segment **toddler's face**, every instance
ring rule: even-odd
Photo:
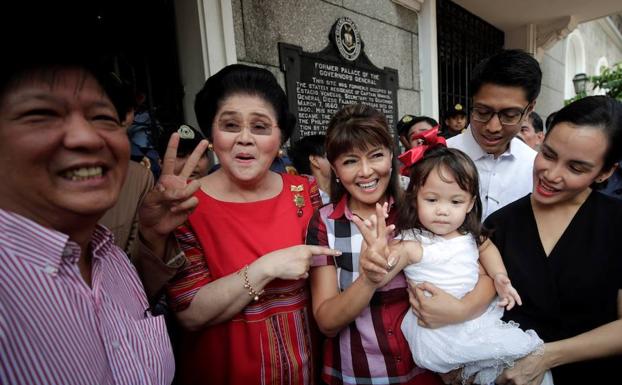
[[[417,209],[419,220],[428,231],[448,239],[459,236],[458,228],[463,224],[467,213],[472,209],[475,201],[474,197],[468,192],[461,189],[451,172],[443,166],[432,170],[423,186],[419,190],[417,196]]]

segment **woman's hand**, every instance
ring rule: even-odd
[[[444,384],[449,385],[469,385],[473,383],[475,376],[471,376],[470,378],[463,382],[462,375],[462,367],[451,371],[447,373],[439,373],[439,377],[440,376]]]
[[[545,374],[549,368],[545,366],[542,355],[538,353],[533,353],[515,362],[514,366],[503,371],[500,376],[496,379],[495,383],[502,385],[540,385]]]
[[[430,283],[416,284],[409,280],[409,297],[412,310],[418,318],[418,325],[429,328],[436,328],[451,324],[462,322],[464,318],[464,306],[459,299],[449,294]]]
[[[308,276],[308,272],[311,262],[313,256],[320,255],[328,255],[337,256],[342,255],[340,251],[321,246],[311,245],[298,245],[287,248],[277,250],[267,254],[260,258],[259,262],[264,265],[267,274],[274,278],[289,280],[306,279]]]
[[[522,301],[519,295],[516,290],[512,285],[510,280],[507,275],[502,273],[499,273],[494,276],[494,285],[497,293],[500,299],[498,302],[498,306],[505,307],[508,311],[512,309],[515,304],[522,305]]]
[[[375,287],[380,287],[384,284],[385,278],[390,270],[397,264],[396,258],[391,258],[387,237],[390,237],[395,227],[394,225],[386,226],[385,219],[387,215],[387,204],[381,205],[376,203],[376,214],[371,215],[370,218],[364,221],[354,215],[353,221],[363,237],[363,242],[359,259],[359,274]]]
[[[174,168],[180,134],[174,133],[171,137],[163,160],[162,173],[153,190],[147,194],[139,210],[139,229],[141,235],[149,247],[159,256],[158,249],[165,244],[167,236],[180,225],[186,221],[189,215],[198,203],[198,199],[192,195],[201,187],[197,181],[188,182],[189,177],[208,146],[207,140],[202,140],[191,154],[179,175],[174,175]]]

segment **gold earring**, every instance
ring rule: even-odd
[[[278,153],[278,157],[283,157],[284,153],[283,149],[279,149]]]
[[[213,145],[212,143],[208,143],[207,149],[208,151],[212,151],[213,149]]]

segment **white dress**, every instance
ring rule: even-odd
[[[463,368],[463,377],[467,378],[476,373],[475,384],[490,384],[506,368],[512,365],[514,361],[539,349],[544,343],[533,330],[523,331],[514,322],[506,323],[501,320],[503,310],[495,299],[483,314],[477,318],[463,323],[432,329],[419,326],[415,315],[412,311],[408,311],[402,322],[401,329],[407,340],[415,362],[418,366],[440,373],[445,373],[458,368]],[[420,263],[408,265],[404,270],[406,277],[418,283],[429,282],[456,297],[461,298],[475,287],[478,280],[478,263],[479,253],[474,237],[469,234],[446,240],[429,232],[416,230],[416,236],[410,230],[403,234],[403,240],[419,240],[424,251]]]

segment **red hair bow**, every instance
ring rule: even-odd
[[[435,145],[441,145],[446,146],[446,139],[438,136],[439,126],[437,125],[431,129],[412,136],[411,140],[422,139],[424,143],[405,152],[398,156],[398,158],[404,165],[400,170],[400,175],[409,176],[410,167],[421,159],[429,148]]]

